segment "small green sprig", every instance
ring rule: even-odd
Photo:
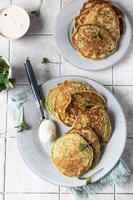
[[[51,62],[49,58],[45,57],[44,57],[41,62],[43,64],[50,64],[48,63],[55,64],[59,64],[59,62],[52,61]]]
[[[26,123],[24,119],[24,110],[23,106],[21,106],[20,115],[20,121],[18,125],[14,127],[17,128],[17,132],[21,132],[29,129],[29,127]]]
[[[95,172],[90,176],[89,177],[83,176],[77,178],[80,180],[86,180],[86,185],[90,184],[93,177],[95,175],[104,169],[104,168],[105,167],[101,168]]]
[[[84,149],[88,147],[88,144],[82,143],[80,143],[78,149],[79,147],[79,151],[83,151]]]
[[[31,14],[37,17],[40,16],[40,12],[43,2],[43,0],[40,0],[40,1],[36,9],[32,11],[31,10]]]
[[[95,106],[95,104],[91,103],[87,100],[85,100],[84,105],[85,108],[89,108]]]

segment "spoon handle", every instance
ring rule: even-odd
[[[29,82],[31,86],[32,91],[34,95],[35,99],[40,110],[41,115],[42,119],[42,120],[46,118],[45,117],[43,107],[42,97],[40,91],[39,87],[37,83],[37,82],[32,66],[30,61],[29,58],[27,58],[24,64],[25,66],[25,68]]]

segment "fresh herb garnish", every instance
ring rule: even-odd
[[[100,169],[95,172],[90,176],[89,177],[81,176],[83,177],[78,177],[79,180],[86,180],[86,185],[90,184],[93,177],[95,175],[104,169],[105,168],[102,168]]]
[[[36,17],[40,16],[40,12],[43,2],[43,0],[40,0],[40,1],[36,9],[32,11],[31,10],[31,14],[36,16]]]
[[[9,71],[10,67],[5,60],[1,57],[0,58],[0,92],[3,90],[10,89],[8,88],[13,88],[14,82],[15,84],[15,80],[14,78],[10,78],[8,77],[9,75]]]
[[[82,143],[80,143],[78,149],[79,147],[79,151],[83,151],[84,149],[88,147],[88,144]]]
[[[26,123],[24,119],[24,110],[23,106],[21,106],[20,115],[20,120],[19,124],[14,128],[17,128],[17,132],[21,132],[25,130],[28,130],[29,128],[29,127]]]
[[[91,103],[87,100],[85,100],[84,105],[85,108],[96,106],[92,103]]]
[[[50,63],[55,64],[59,64],[59,62],[51,61],[50,62],[49,58],[44,57],[41,63],[46,64]]]
[[[102,38],[101,39],[100,29],[98,29],[96,33],[92,35],[92,39],[96,39],[101,40]]]

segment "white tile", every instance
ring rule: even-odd
[[[53,31],[54,22],[60,10],[60,0],[44,0],[44,2],[41,8],[41,12],[39,17],[33,16],[31,16],[31,26],[29,32],[32,33],[52,33]],[[35,10],[37,6],[39,1],[37,0],[21,0],[23,1],[17,0],[12,0],[13,4],[20,6],[26,9],[29,13],[34,10]]]
[[[0,136],[1,134],[6,132],[6,107],[7,95],[6,91],[4,91],[0,93],[0,114],[1,112],[0,121]]]
[[[115,86],[114,89],[115,96],[116,96],[122,106],[123,109],[127,120],[127,122],[128,136],[133,137],[133,94],[132,96],[133,90],[133,86]]]
[[[58,200],[58,194],[6,194],[6,196],[5,200]]]
[[[1,0],[0,3],[0,11],[4,9],[10,5],[11,4],[11,0]]]
[[[17,147],[16,140],[15,138],[9,138],[7,142],[7,156],[6,175],[6,192],[46,192],[50,192],[57,193],[58,191],[58,187],[54,185],[48,183],[41,179],[35,175],[33,173],[29,168],[27,165],[26,167],[26,165],[21,157]]]
[[[3,200],[3,196],[4,195],[0,194],[0,200]]]
[[[95,195],[91,195],[90,200],[104,200],[102,199],[110,200],[114,200],[114,195],[112,194],[97,194]]]
[[[123,159],[126,163],[131,171],[131,174],[127,183],[122,185],[121,187],[116,186],[116,192],[119,193],[133,193],[133,158],[132,154],[133,150],[133,139],[128,139],[127,142],[126,147],[124,151],[124,153],[122,157]]]
[[[133,37],[132,40],[130,47],[128,51],[121,60],[121,61],[117,63],[119,64],[114,65],[113,76],[114,84],[117,85],[133,85],[133,72],[132,68],[133,64]]]
[[[4,162],[5,158],[4,153],[5,152],[4,147],[5,147],[4,143],[4,139],[3,138],[1,139],[0,137],[0,192],[4,191],[3,190],[3,186],[4,176]]]
[[[102,199],[110,200],[114,200],[114,195],[110,194],[98,194],[94,195],[90,195],[88,199],[89,200],[89,199],[92,200],[104,200]],[[74,200],[75,199],[72,194],[61,194],[61,200]]]
[[[116,200],[133,200],[133,194],[117,194],[116,196]]]
[[[72,194],[61,194],[60,197],[61,200],[74,200],[74,198]]]
[[[106,69],[107,70],[96,71],[92,72],[94,71],[85,71],[77,68],[71,64],[68,63],[62,59],[61,74],[62,75],[75,75],[84,76],[95,80],[100,82],[101,83],[105,85],[111,85],[112,83],[112,68]]]
[[[8,39],[7,39],[2,36],[0,36],[0,55],[3,55],[7,57],[8,59],[9,53],[9,49],[8,51],[9,47],[9,43]]]
[[[8,107],[7,118],[7,135],[10,136],[16,136],[16,129],[14,127],[14,122],[13,120],[11,111],[10,111]],[[17,95],[25,91],[30,90],[30,86],[15,86],[12,91],[11,89],[8,93],[8,101],[9,103],[10,99],[16,95]]]
[[[43,57],[48,57],[50,60],[59,61],[59,57],[55,48],[54,42],[52,37],[48,36],[40,36],[42,37],[36,36],[28,36],[16,41],[12,41],[11,46],[11,62],[13,66],[13,74],[15,78],[16,76],[17,82],[18,83],[28,83],[27,77],[25,72],[24,63],[26,58],[29,57],[31,60],[31,62],[35,71],[35,73],[39,82],[41,83],[48,79],[53,77],[55,76],[59,76],[59,65],[57,64],[49,64],[45,65],[41,63]]]

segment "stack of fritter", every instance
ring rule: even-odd
[[[73,24],[73,34],[72,32],[71,42],[73,46],[76,50],[78,52],[83,56],[90,59],[97,60],[102,59],[110,55],[116,51],[118,46],[118,42],[123,31],[123,25],[122,14],[120,10],[109,2],[105,0],[90,0],[86,2],[85,2],[79,13],[75,18]]]
[[[59,84],[50,90],[46,98],[45,104],[47,108],[54,116],[62,121],[66,125],[72,128],[62,137],[56,140],[51,149],[51,158],[54,164],[59,171],[65,175],[74,177],[80,176],[90,169],[94,168],[97,164],[99,160],[101,149],[106,145],[110,138],[111,134],[111,125],[110,120],[108,114],[106,110],[106,102],[104,98],[91,86],[86,83],[77,81],[65,81]]]

